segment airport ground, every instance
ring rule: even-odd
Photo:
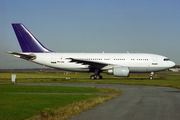
[[[107,75],[106,73],[102,73],[103,79],[97,80],[93,80],[89,79],[92,74],[93,73],[83,73],[63,72],[57,72],[59,71],[51,72],[40,71],[32,72],[21,72],[23,71],[15,72],[11,71],[5,72],[7,71],[4,71],[0,72],[0,83],[11,83],[11,76],[12,74],[16,74],[17,78],[17,83],[98,83],[115,84],[119,84],[138,85],[145,85],[160,86],[171,87],[180,89],[180,82],[179,80],[180,76],[180,72],[170,72],[172,71],[159,72],[155,73],[154,78],[153,80],[149,80],[149,75],[151,74],[130,74],[130,77],[115,77],[111,75]]]
[[[115,103],[117,104],[121,104],[120,98],[121,99],[128,99],[128,95],[129,94],[126,90],[133,92],[136,91],[134,94],[129,96],[134,96],[135,103],[140,100],[142,101],[138,103],[143,103],[147,101],[148,96],[147,95],[151,93],[152,94],[156,93],[158,94],[153,96],[158,100],[163,101],[165,101],[161,99],[163,99],[169,96],[167,94],[163,95],[161,95],[160,91],[162,92],[162,87],[155,87],[159,89],[150,88],[147,89],[147,87],[152,86],[166,86],[164,88],[171,87],[180,89],[180,81],[179,77],[180,77],[178,72],[160,72],[156,73],[153,80],[149,80],[148,78],[149,74],[133,74],[128,78],[120,78],[114,77],[110,75],[103,74],[104,79],[100,80],[90,80],[89,77],[92,74],[80,73],[72,73],[50,72],[46,72],[40,71],[42,72],[1,72],[0,79],[0,83],[10,83],[11,75],[12,74],[16,74],[17,76],[17,82],[19,87],[19,84],[31,85],[42,85],[65,86],[63,85],[70,86],[81,86],[89,87],[93,86],[111,88],[113,87],[117,89],[122,91],[123,93],[124,94],[120,96],[112,100],[117,100],[117,98],[118,98],[119,103],[115,102],[114,103],[114,104],[107,102],[104,103],[109,103],[109,106],[115,106]],[[118,89],[116,84],[120,84],[139,85],[146,85],[148,86],[136,87],[131,87],[118,85]],[[123,107],[123,106],[118,106],[123,108],[126,112],[126,114],[122,111],[119,111],[119,113],[123,112],[125,117],[123,118],[127,118],[127,116],[126,115],[131,114],[133,115],[132,111],[128,112]],[[168,106],[166,106],[166,102],[164,102],[164,106],[168,107],[166,110],[171,110],[176,109],[177,111],[177,108],[170,107],[171,106],[167,103]],[[159,105],[158,109],[159,109],[158,113],[161,112],[160,108],[161,106],[160,102],[155,102],[155,103],[154,107]],[[174,102],[172,101],[177,101],[171,105],[178,106],[180,105],[176,103],[179,100],[174,100],[169,102],[170,103]],[[132,104],[127,102],[127,106],[123,102],[124,106],[124,107],[130,106],[134,106]],[[48,114],[53,115],[52,108],[50,111],[46,110]],[[170,95],[177,93],[176,96],[179,92],[169,92]],[[179,91],[177,90],[164,90],[167,91]],[[160,116],[164,114],[156,114],[156,116]],[[73,119],[79,119],[78,116],[77,117],[73,117]],[[152,111],[154,109],[152,108],[147,107]],[[142,95],[142,97],[140,91],[144,91]],[[125,96],[126,98],[121,98],[121,96]],[[180,116],[174,114],[177,118]],[[81,115],[81,118],[86,118],[85,116],[83,117]],[[149,89],[150,91],[148,92],[145,91]],[[94,97],[95,94],[90,94]],[[33,94],[27,94],[27,96],[31,95]],[[135,99],[137,95],[137,98],[139,95],[139,98]],[[48,91],[44,91],[45,94]],[[46,108],[40,108],[43,110]],[[139,116],[133,116],[137,118]],[[150,92],[152,89],[153,91],[154,92]],[[161,111],[163,112],[167,112],[168,111]],[[170,116],[171,116],[169,112],[168,114]],[[89,84],[84,84],[84,83],[88,83]],[[129,99],[133,99],[134,98],[129,98]],[[11,96],[9,92],[8,95],[10,95]],[[23,94],[19,94],[17,95],[21,95]],[[74,96],[78,96],[77,94]],[[42,94],[38,95],[41,96]],[[83,94],[86,96],[88,95]],[[98,107],[101,106],[100,104]],[[105,111],[104,107],[103,110]],[[85,112],[84,111],[83,116]],[[1,93],[2,95],[2,90]],[[142,100],[143,97],[143,102]],[[57,110],[57,105],[56,108]],[[39,109],[38,112],[40,111]],[[122,116],[121,117],[123,120]]]

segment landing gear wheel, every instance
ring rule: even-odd
[[[96,79],[102,79],[102,77],[103,76],[100,75],[96,76]]]
[[[153,79],[154,72],[151,72],[149,79]]]
[[[101,79],[102,76],[98,75],[97,74],[96,79]]]
[[[102,76],[100,75],[94,76],[96,75],[91,75],[90,79],[102,79]]]
[[[96,79],[94,75],[91,75],[90,79]]]
[[[153,79],[153,76],[150,76],[149,79]]]

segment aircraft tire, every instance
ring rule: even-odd
[[[150,75],[149,79],[153,79],[152,75],[151,77]]]
[[[101,79],[99,75],[98,76],[97,74],[96,79]]]
[[[102,77],[103,76],[100,75],[96,76],[96,79],[102,79]]]
[[[92,79],[96,79],[94,75],[93,75],[89,78]]]

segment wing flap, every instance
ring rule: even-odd
[[[84,65],[90,65],[90,67],[101,69],[102,68],[109,65],[109,64],[96,61],[84,60],[71,58],[67,58],[71,60],[70,62],[74,62],[83,64]]]

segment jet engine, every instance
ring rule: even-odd
[[[113,67],[113,68],[108,70],[107,73],[108,74],[115,75],[113,76],[120,77],[129,77],[129,68],[128,67],[116,66],[117,67]]]

